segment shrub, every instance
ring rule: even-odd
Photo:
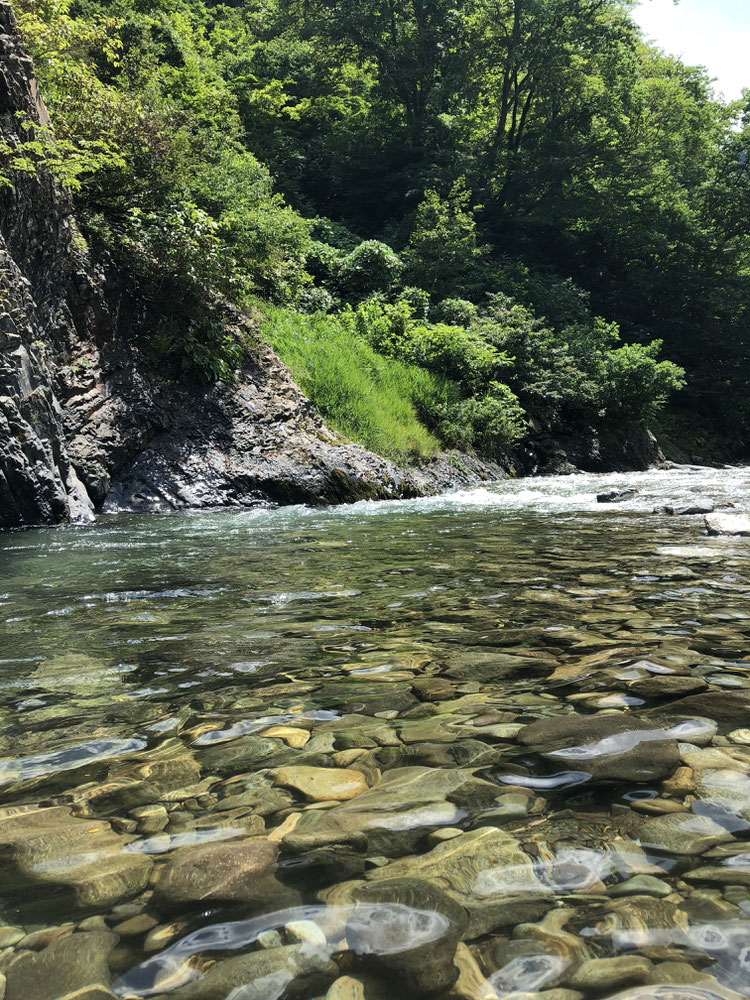
[[[449,325],[469,327],[475,322],[479,314],[478,307],[473,303],[465,299],[448,298],[441,301],[433,310],[435,320]]]
[[[439,406],[433,415],[437,432],[447,444],[464,450],[472,448],[489,458],[499,460],[522,439],[526,431],[527,423],[523,409],[514,393],[505,385],[492,380],[487,391],[483,396],[475,396],[456,402]]]
[[[387,245],[375,240],[370,240],[362,243],[341,259],[337,272],[339,287],[344,295],[357,299],[376,292],[387,291],[398,281],[403,269],[403,263],[396,253]]]

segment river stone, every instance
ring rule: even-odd
[[[750,516],[739,514],[731,514],[715,513],[706,516],[704,520],[708,534],[712,536],[724,535],[745,536],[750,536]]]
[[[293,905],[290,892],[274,877],[279,846],[265,838],[247,839],[205,844],[176,850],[158,874],[154,889],[154,906],[169,909],[190,905],[229,903],[253,904],[262,907],[269,903],[279,903],[278,907]]]
[[[499,828],[485,826],[438,845],[425,854],[403,858],[367,873],[367,879],[373,882],[392,879],[415,878],[431,882],[464,908],[469,916],[469,926],[464,937],[470,939],[500,927],[532,920],[543,914],[553,903],[552,891],[538,879],[530,859],[520,847],[514,837]]]
[[[393,1000],[393,990],[392,985],[365,974],[359,974],[355,976],[348,975],[338,978],[330,987],[325,996],[325,1000]]]
[[[299,766],[276,768],[269,773],[276,785],[295,790],[311,801],[349,800],[367,791],[368,786],[362,773],[354,769]]]
[[[606,998],[606,1000],[747,1000],[747,994],[743,995],[721,985],[713,979],[706,983],[702,982],[698,985],[653,985],[636,987]]]
[[[611,888],[609,893],[613,898],[634,895],[651,895],[664,898],[672,893],[672,887],[661,879],[648,875],[637,875]]]
[[[739,816],[746,820],[750,820],[750,776],[732,769],[710,770],[698,772],[695,779],[696,792],[703,801],[717,805],[731,813]]]
[[[600,992],[627,985],[648,982],[653,966],[649,959],[634,955],[627,955],[613,958],[590,959],[582,963],[575,971],[570,980],[571,985],[580,989]]]
[[[283,844],[295,851],[306,851],[316,847],[339,843],[350,843],[372,854],[394,855],[409,849],[430,829],[456,825],[466,815],[465,810],[448,799],[466,784],[476,782],[472,769],[448,768],[402,767],[387,771],[377,785],[353,799],[326,810],[311,810],[304,812],[297,826],[283,838]]]
[[[510,679],[517,677],[529,678],[534,677],[546,677],[554,670],[557,664],[553,659],[519,656],[507,653],[471,648],[462,653],[452,654],[450,664],[445,673],[445,677],[467,681],[476,681],[482,684]]]
[[[541,751],[546,758],[590,774],[594,780],[646,782],[669,776],[677,767],[680,761],[677,742],[656,725],[629,715],[614,714],[593,716],[563,715],[540,719],[521,730],[517,737],[519,744]]]
[[[112,932],[81,932],[56,941],[40,952],[23,952],[12,961],[7,971],[6,1000],[55,1000],[59,997],[89,988],[105,989],[111,983],[107,958],[119,939]]]
[[[597,503],[608,503],[625,502],[634,499],[637,494],[637,490],[633,488],[621,490],[614,489],[597,494]]]
[[[675,854],[684,855],[698,855],[718,845],[733,840],[732,835],[708,817],[685,813],[662,815],[648,820],[641,826],[638,834],[642,845],[647,848],[651,847]]]
[[[338,969],[325,951],[306,944],[299,944],[257,951],[220,961],[206,972],[203,977],[169,994],[177,1000],[224,1000],[231,996],[233,1000],[267,1000],[271,997],[295,998],[313,996],[325,989],[338,973]]]
[[[658,675],[635,680],[627,685],[628,691],[645,698],[670,697],[680,697],[706,690],[708,686],[704,679],[696,676]]]
[[[133,895],[147,886],[153,862],[147,855],[123,851],[123,847],[134,838],[116,835],[106,821],[72,817],[66,807],[35,809],[23,808],[0,818],[0,878],[4,890],[19,889],[34,883],[65,887],[74,897],[77,905],[83,908],[106,906]]]
[[[706,515],[714,512],[715,506],[713,501],[708,500],[704,501],[696,501],[673,505],[668,505],[658,508],[656,512],[662,512],[672,516]]]
[[[683,877],[693,882],[699,882],[703,881],[720,884],[750,886],[750,857],[749,855],[747,865],[707,866],[685,873]]]
[[[750,692],[737,690],[732,692],[722,691],[710,691],[683,698],[669,705],[660,706],[658,713],[683,716],[688,715],[704,716],[717,722],[735,727],[744,725],[750,717]]]

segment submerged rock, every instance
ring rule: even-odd
[[[368,874],[368,879],[374,882],[391,879],[416,878],[433,883],[464,908],[469,917],[468,938],[478,936],[500,927],[535,919],[552,906],[552,890],[539,879],[531,859],[521,848],[515,838],[499,828],[486,826],[463,834],[437,846],[425,854],[399,859]]]
[[[68,994],[98,989],[108,995],[110,980],[107,958],[118,940],[115,934],[108,932],[85,932],[75,934],[54,942],[39,952],[26,951],[12,960],[8,968],[5,1000],[55,1000]]]
[[[279,883],[275,877],[278,845],[265,838],[252,838],[247,840],[213,843],[178,849],[159,872],[154,889],[154,902],[157,907],[172,908],[194,905],[224,903],[243,903],[263,907],[270,903],[278,904],[278,908],[297,902],[296,896]]]
[[[629,715],[613,714],[596,716],[562,715],[538,720],[520,731],[516,739],[524,746],[531,747],[548,759],[588,773],[596,780],[645,782],[669,776],[680,763],[678,742],[655,724]]]
[[[337,975],[338,969],[325,950],[302,944],[257,951],[220,961],[209,969],[202,977],[170,994],[177,1000],[225,1000],[229,995],[239,1000],[279,1000],[282,996],[291,998],[311,996],[324,989]]]
[[[40,809],[21,807],[0,818],[0,873],[5,893],[35,884],[64,887],[72,894],[77,905],[84,908],[106,906],[133,895],[147,885],[153,861],[144,854],[127,852],[122,849],[134,838],[116,835],[106,821],[73,817],[65,806]]]

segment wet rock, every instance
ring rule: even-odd
[[[278,907],[293,905],[290,892],[275,879],[278,846],[264,838],[253,838],[249,840],[214,843],[178,849],[159,872],[154,888],[154,904],[158,907],[169,909],[183,906],[219,903],[241,903],[250,904],[261,908],[271,902],[278,902]]]
[[[633,955],[612,958],[592,959],[581,964],[574,973],[570,981],[573,986],[581,989],[601,992],[628,985],[648,982],[652,969],[652,963],[648,959]]]
[[[728,724],[732,726],[742,726],[750,716],[750,693],[743,691],[710,691],[683,698],[671,704],[660,707],[659,712],[663,714],[684,716],[693,714],[706,717],[719,723]]]
[[[688,813],[679,813],[656,817],[645,821],[638,833],[642,846],[656,848],[673,854],[686,855],[698,855],[720,844],[733,840],[731,833],[707,817]]]
[[[67,994],[97,987],[105,991],[111,982],[107,959],[118,940],[115,934],[104,932],[84,932],[75,934],[52,943],[41,952],[24,952],[12,961],[7,971],[6,1000],[54,1000]]]
[[[366,878],[371,881],[405,878],[417,878],[437,885],[465,909],[470,918],[466,938],[473,938],[502,926],[535,919],[552,906],[551,890],[538,878],[530,858],[520,847],[514,837],[499,828],[482,827],[438,845],[426,854],[403,858],[369,873]]]
[[[209,969],[201,978],[169,994],[177,1000],[224,1000],[231,995],[238,1000],[267,1000],[271,997],[307,997],[325,989],[339,972],[325,950],[302,944],[253,952],[220,961]]]
[[[672,887],[661,879],[648,875],[637,875],[611,888],[610,895],[615,898],[633,895],[651,895],[661,897],[669,896],[673,891]]]
[[[637,494],[637,490],[633,489],[618,490],[614,489],[597,494],[597,503],[608,503],[625,502],[634,499]]]
[[[651,676],[628,683],[627,690],[632,693],[645,698],[674,697],[680,697],[706,690],[709,686],[703,678],[692,676],[663,675],[659,676]]]
[[[362,773],[355,770],[340,768],[324,768],[304,766],[291,766],[276,769],[270,772],[275,784],[297,791],[310,801],[348,800],[360,795],[368,790],[368,786]]]
[[[446,700],[454,697],[455,691],[455,686],[446,678],[436,676],[416,679],[412,684],[412,690],[422,701],[435,702]]]
[[[152,866],[152,859],[142,854],[124,852],[123,848],[133,838],[117,836],[106,821],[73,818],[65,807],[33,809],[22,808],[0,818],[0,876],[6,891],[36,883],[64,887],[74,898],[77,905],[84,908],[108,905],[133,895],[146,886]]]
[[[293,944],[306,944],[320,948],[325,948],[327,941],[325,933],[322,930],[314,921],[306,920],[296,920],[285,925],[284,931],[288,941]]]
[[[454,825],[466,815],[465,810],[448,799],[465,785],[476,780],[471,770],[412,767],[391,769],[384,774],[379,784],[353,799],[328,810],[312,810],[304,813],[294,830],[285,836],[283,843],[294,851],[305,851],[330,844],[350,843],[374,854],[394,855],[409,849],[430,829]]]
[[[750,516],[739,514],[729,514],[716,513],[705,516],[705,523],[708,534],[712,536],[726,535],[743,536],[750,536]]]
[[[682,876],[690,882],[706,882],[720,884],[750,886],[750,855],[748,855],[744,865],[734,864],[730,866],[705,866],[686,873]]]
[[[0,949],[13,946],[25,936],[25,932],[19,928],[11,926],[0,926]]]
[[[672,516],[706,515],[714,513],[715,507],[714,501],[708,500],[704,500],[672,505],[667,505],[657,508],[656,512],[662,512]]]
[[[525,727],[516,738],[522,746],[532,747],[548,759],[588,773],[596,780],[645,782],[669,776],[679,764],[679,752],[677,742],[656,725],[629,715],[615,714],[597,716],[561,715],[539,720]]]
[[[418,908],[400,903],[391,903],[379,899],[377,903],[366,902],[354,907],[347,919],[345,932],[347,944],[365,966],[377,973],[397,980],[408,994],[418,997],[432,997],[446,990],[458,979],[459,971],[453,961],[460,934],[461,925],[438,910],[423,905]],[[368,898],[390,895],[394,891],[393,884],[371,890]],[[422,894],[413,882],[410,894],[415,900]],[[439,895],[427,887],[425,899],[432,901]],[[401,895],[403,890],[398,887],[397,892]],[[461,911],[453,904],[455,911]]]
[[[139,936],[147,933],[157,926],[158,922],[154,917],[147,914],[140,914],[129,918],[113,927],[113,931],[121,937],[128,937]]]
[[[696,776],[696,792],[704,802],[716,805],[732,814],[739,816],[746,820],[750,821],[750,776],[740,773],[736,770],[726,769],[722,770],[710,770],[698,772]]]
[[[391,985],[374,977],[360,974],[355,976],[348,975],[338,978],[330,987],[325,996],[325,1000],[393,1000],[393,990]]]

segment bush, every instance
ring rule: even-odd
[[[351,311],[343,318],[354,332],[368,341],[376,350],[407,362],[421,366],[461,384],[472,391],[479,385],[486,383],[509,363],[507,356],[474,331],[455,326],[419,323],[414,320],[411,306],[402,298],[391,304],[372,299],[361,304],[356,311]]]
[[[628,344],[607,353],[603,363],[602,405],[608,418],[641,421],[653,416],[665,405],[671,393],[685,387],[684,370],[670,361],[657,361],[662,345],[661,341],[655,341],[648,345]]]
[[[469,327],[475,322],[479,314],[478,307],[473,303],[464,299],[449,298],[441,301],[433,310],[435,320],[449,325]]]
[[[489,458],[500,461],[523,437],[527,428],[525,413],[516,396],[506,385],[493,381],[485,395],[471,397],[456,403],[444,405],[435,412],[436,428],[442,439],[449,445],[466,450],[472,448]]]
[[[343,295],[353,298],[360,298],[376,292],[387,292],[399,279],[403,269],[403,263],[396,253],[387,245],[375,240],[370,240],[362,243],[341,259],[337,271],[338,283]]]

